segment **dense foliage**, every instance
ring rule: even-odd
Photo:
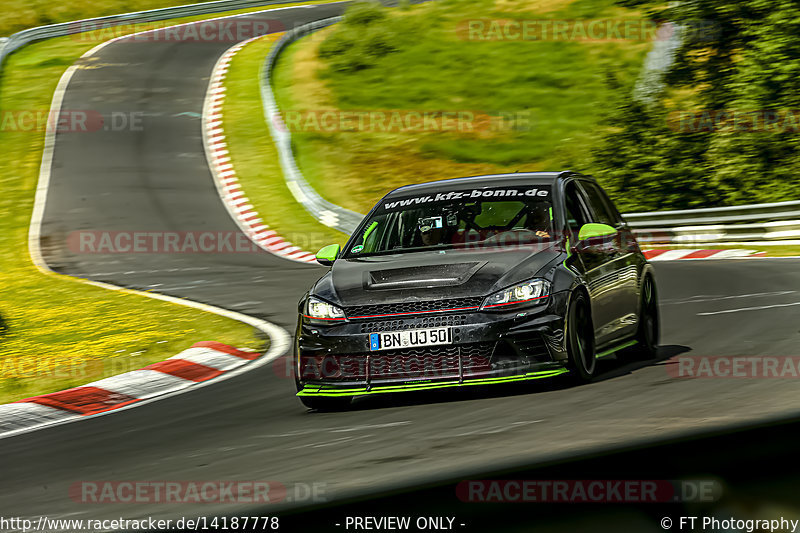
[[[648,105],[633,102],[629,93],[620,94],[617,109],[607,121],[610,131],[595,152],[595,172],[615,193],[624,210],[723,205],[786,200],[800,198],[800,27],[800,2],[792,0],[699,0],[682,2],[656,16],[679,22],[690,29],[703,27],[712,31],[689,31],[667,76],[664,92],[656,103]],[[690,116],[684,123],[675,118]]]

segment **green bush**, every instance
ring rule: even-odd
[[[378,2],[366,0],[354,3],[348,10],[344,22],[344,26],[368,26],[382,22],[386,20],[387,14],[384,7]]]
[[[612,189],[623,210],[641,210],[770,202],[800,198],[800,124],[795,124],[800,102],[800,7],[794,0],[707,0],[703,2],[680,2],[666,12],[663,17],[686,25],[690,30],[667,77],[664,97],[658,105],[644,106],[631,102],[630,94],[621,94],[616,110],[606,120],[610,130],[594,153],[594,168],[599,178]],[[713,116],[732,111],[744,120],[751,111],[761,117],[767,111],[785,114],[781,127],[769,129],[744,121],[745,127],[739,127],[733,120],[713,122],[703,131],[682,131],[668,128],[669,106],[675,111],[701,112]]]
[[[354,3],[348,10],[342,23],[320,46],[320,56],[328,61],[333,70],[341,72],[352,72],[374,67],[377,63],[378,59],[397,50],[396,35],[386,24],[387,15],[386,8],[376,2],[367,1]]]

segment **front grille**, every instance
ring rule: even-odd
[[[360,327],[361,333],[385,332],[396,331],[411,329],[452,326],[458,326],[466,324],[467,320],[467,315],[461,315],[449,314],[447,315],[432,315],[428,316],[424,315],[418,318],[386,320],[379,321],[361,322]]]
[[[409,348],[390,351],[383,353],[364,353],[351,355],[301,356],[301,379],[315,380],[362,381],[367,380],[367,355],[369,355],[369,380],[382,379],[399,379],[403,380],[448,378],[459,377],[459,347],[461,351],[461,365],[464,376],[491,369],[490,359],[494,346],[494,342],[480,342],[457,346],[453,345]]]
[[[354,319],[363,318],[365,319],[389,315],[423,313],[433,312],[468,311],[476,310],[481,305],[483,298],[479,297],[468,297],[451,299],[422,301],[415,301],[390,304],[367,305],[346,307],[345,312],[348,318]]]

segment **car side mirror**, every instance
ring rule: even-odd
[[[610,225],[598,223],[587,223],[580,227],[578,238],[580,242],[591,238],[608,236],[616,234],[617,230]]]
[[[332,244],[324,247],[319,250],[315,256],[317,261],[322,265],[327,266],[331,266],[338,257],[340,252],[340,244]]]

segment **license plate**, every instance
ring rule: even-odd
[[[431,328],[385,332],[372,333],[369,335],[370,347],[370,351],[374,351],[423,346],[452,344],[452,335],[450,327],[440,327],[436,328]]]

